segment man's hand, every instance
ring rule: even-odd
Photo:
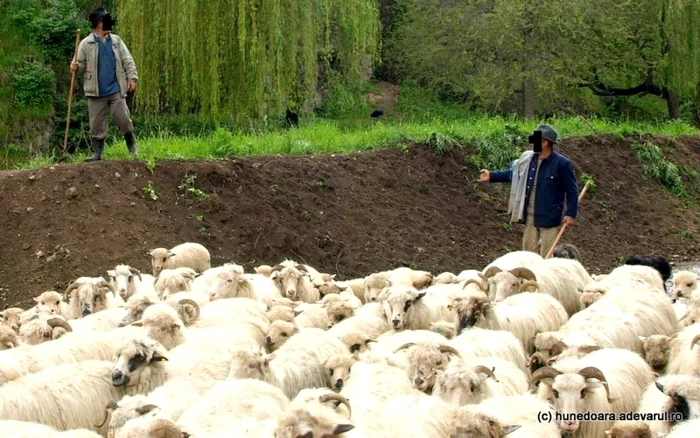
[[[72,61],[70,65],[70,70],[71,72],[75,72],[77,71],[79,67],[79,63],[76,61]]]
[[[130,93],[131,92],[135,91],[137,86],[137,82],[132,80],[129,80],[127,84],[127,89]]]
[[[576,220],[575,218],[569,216],[565,216],[564,219],[564,223],[567,227],[567,228],[571,227],[575,224]]]
[[[489,170],[485,169],[482,169],[481,172],[478,182],[481,183],[486,183],[490,181],[490,174]]]

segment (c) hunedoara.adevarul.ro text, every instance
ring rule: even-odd
[[[572,413],[554,412],[539,412],[537,420],[541,423],[548,423],[552,421],[560,422],[561,421],[641,421],[652,421],[675,422],[684,420],[681,413],[677,412],[648,413],[630,412],[619,413],[609,412],[576,412]]]

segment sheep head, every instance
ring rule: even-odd
[[[301,293],[305,288],[304,281],[306,277],[308,280],[308,271],[303,265],[297,264],[295,265],[277,265],[272,268],[270,278],[275,281],[276,284],[283,295],[292,300],[297,301],[301,301]]]
[[[431,284],[435,285],[436,284],[455,284],[459,282],[458,276],[453,273],[449,272],[442,272],[433,278]]]
[[[315,437],[328,438],[343,434],[355,428],[355,426],[351,424],[346,416],[337,410],[337,406],[342,404],[346,407],[349,417],[351,417],[351,407],[348,399],[337,393],[325,393],[319,394],[317,390],[302,390],[292,402],[287,411],[279,420],[274,434],[275,438],[311,438]],[[313,397],[306,394],[313,394]]]
[[[0,312],[0,321],[5,325],[11,328],[15,333],[19,333],[20,326],[21,324],[20,319],[20,315],[25,311],[20,308],[8,308]]]
[[[557,411],[567,414],[573,414],[586,411],[585,401],[587,397],[595,397],[597,393],[592,391],[604,386],[608,403],[612,403],[616,400],[611,399],[607,382],[604,375],[598,368],[592,367],[583,368],[577,373],[564,373],[552,367],[548,366],[538,369],[531,377],[530,381],[532,388],[541,382],[545,385],[546,389],[540,386],[540,390],[549,391],[549,400]],[[579,428],[579,421],[571,417],[560,422],[559,427],[566,433],[574,433]]]
[[[699,275],[689,271],[680,271],[673,275],[673,292],[672,297],[673,299],[686,298],[691,298],[694,292],[698,291],[698,284],[700,281],[700,277]]]
[[[141,320],[135,322],[130,325],[144,327],[144,331],[146,336],[160,343],[168,350],[169,350],[185,342],[183,331],[184,324],[177,312],[170,304],[161,302],[148,307],[144,312]]]
[[[64,300],[68,302],[73,312],[73,317],[78,318],[106,309],[106,292],[112,292],[116,297],[117,293],[113,285],[108,282],[102,277],[81,277],[69,285],[64,292]]]
[[[386,295],[380,294],[382,308],[389,324],[396,330],[402,330],[406,324],[410,319],[414,305],[428,293],[424,291],[420,292],[411,286],[400,285],[396,285],[391,287],[386,291]]]
[[[127,265],[117,265],[113,270],[107,271],[110,281],[119,295],[125,300],[129,299],[130,293],[134,293],[136,284],[134,279],[142,280],[142,275],[140,271]]]
[[[356,358],[354,359],[359,359],[359,354],[367,351],[369,343],[376,342],[376,341],[369,338],[365,333],[358,330],[349,330],[341,335],[339,338],[342,343],[348,347],[349,351]]]
[[[450,346],[431,343],[407,343],[394,350],[394,354],[406,348],[416,347],[409,350],[408,355],[408,372],[415,388],[424,392],[430,391],[434,387],[437,373],[446,369],[450,360],[449,354],[457,357],[461,357],[458,351]]]
[[[173,252],[165,248],[157,248],[150,250],[147,254],[151,259],[153,274],[154,277],[158,277],[161,271],[169,266],[169,261],[172,257],[177,256]]]
[[[470,406],[464,406],[459,409],[455,410],[451,417],[450,426],[451,432],[449,438],[463,438],[467,437],[482,438],[503,438],[521,427],[520,425],[504,425],[494,417],[475,410],[471,410]]]
[[[265,346],[268,351],[272,352],[278,349],[288,341],[290,337],[298,333],[299,329],[295,324],[280,320],[278,320],[271,323],[266,338]]]
[[[387,273],[373,273],[366,278],[363,285],[365,302],[374,302],[379,301],[379,296],[383,289],[389,288],[392,284]]]
[[[281,305],[275,305],[266,312],[266,316],[270,322],[273,322],[279,320],[287,322],[292,323],[294,322],[295,312],[292,308],[287,306]]]
[[[126,312],[119,325],[121,327],[131,324],[141,319],[145,310],[155,303],[153,302],[146,296],[137,294],[130,297],[126,302]]]
[[[482,293],[469,292],[462,296],[454,298],[448,308],[455,310],[457,321],[456,326],[458,335],[462,333],[465,329],[472,327],[478,327],[483,325],[491,310],[491,300]]]
[[[335,391],[341,391],[350,374],[351,369],[356,361],[354,357],[348,353],[344,355],[338,355],[330,357],[324,364],[325,369],[328,371],[330,387]]]
[[[61,310],[61,304],[63,301],[62,295],[55,291],[47,291],[36,297],[33,300],[37,303],[36,305],[37,311],[42,312],[58,315],[62,315]]]
[[[324,304],[328,317],[329,323],[329,328],[342,321],[351,317],[355,315],[355,310],[348,302],[342,301],[329,301]]]
[[[33,316],[22,324],[20,328],[19,334],[23,343],[30,345],[36,345],[45,342],[58,339],[66,333],[73,331],[70,325],[64,318],[45,313],[40,313]]]
[[[618,421],[613,424],[611,429],[606,431],[606,438],[656,438],[656,435],[652,435],[651,429],[647,423],[640,421]]]
[[[672,425],[682,421],[698,417],[697,395],[698,379],[693,376],[684,376],[684,379],[669,382],[665,385],[657,380],[654,385],[659,391],[668,397],[667,401],[663,408],[670,416]]]
[[[497,267],[493,266],[485,271],[483,277],[488,287],[488,292],[490,297],[495,301],[501,301],[508,297],[523,291],[524,284],[529,281],[528,286],[537,285],[537,280],[535,274],[529,269],[522,267],[515,268],[508,271],[504,271]]]
[[[640,337],[640,339],[643,343],[643,347],[645,354],[645,359],[650,366],[656,371],[662,371],[667,364],[670,358],[671,350],[672,338],[665,335],[653,335],[648,337]]]
[[[490,378],[497,382],[496,377],[494,373],[495,369],[479,365],[472,367],[468,366],[466,362],[460,359],[454,359],[449,362],[449,364],[443,372],[438,374],[433,391],[433,395],[437,396],[446,402],[458,407],[470,404],[477,404],[485,398],[485,381]]]
[[[0,323],[0,351],[8,349],[15,348],[19,346],[19,342],[17,333],[8,326]]]
[[[133,339],[126,341],[124,346],[118,351],[111,377],[113,386],[133,386],[150,381],[154,371],[153,367],[160,367],[164,366],[162,362],[168,361],[164,347],[153,339],[142,338],[140,339]]]
[[[264,347],[259,349],[242,349],[233,351],[230,370],[227,380],[242,379],[256,379],[263,380],[263,378],[269,371],[269,363],[276,358],[275,353],[267,354]]]

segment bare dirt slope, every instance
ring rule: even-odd
[[[275,264],[288,257],[311,264],[342,279],[403,265],[439,272],[483,267],[492,259],[520,245],[522,227],[507,225],[507,185],[479,186],[472,182],[479,172],[468,168],[459,152],[438,156],[424,146],[348,155],[243,158],[219,161],[160,161],[152,173],[143,162],[129,161],[56,166],[34,171],[0,172],[0,207],[0,305],[30,305],[30,298],[46,290],[62,290],[78,276],[98,276],[121,262],[149,272],[150,268],[146,251],[157,246],[170,247],[185,241],[198,241],[209,248],[215,265],[233,261],[249,268],[259,264]],[[688,208],[657,183],[646,180],[628,142],[608,136],[564,140],[559,148],[573,159],[577,171],[594,175],[599,188],[585,198],[577,226],[566,233],[564,240],[580,247],[585,265],[593,272],[609,271],[625,255],[665,255],[672,260],[697,259],[700,242],[700,206]],[[674,160],[700,168],[700,138],[682,138],[677,142]]]

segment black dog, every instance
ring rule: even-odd
[[[649,257],[629,256],[625,262],[626,265],[642,265],[651,267],[657,270],[660,274],[665,283],[671,276],[672,272],[672,268],[669,262],[663,257],[658,256],[654,257]]]

